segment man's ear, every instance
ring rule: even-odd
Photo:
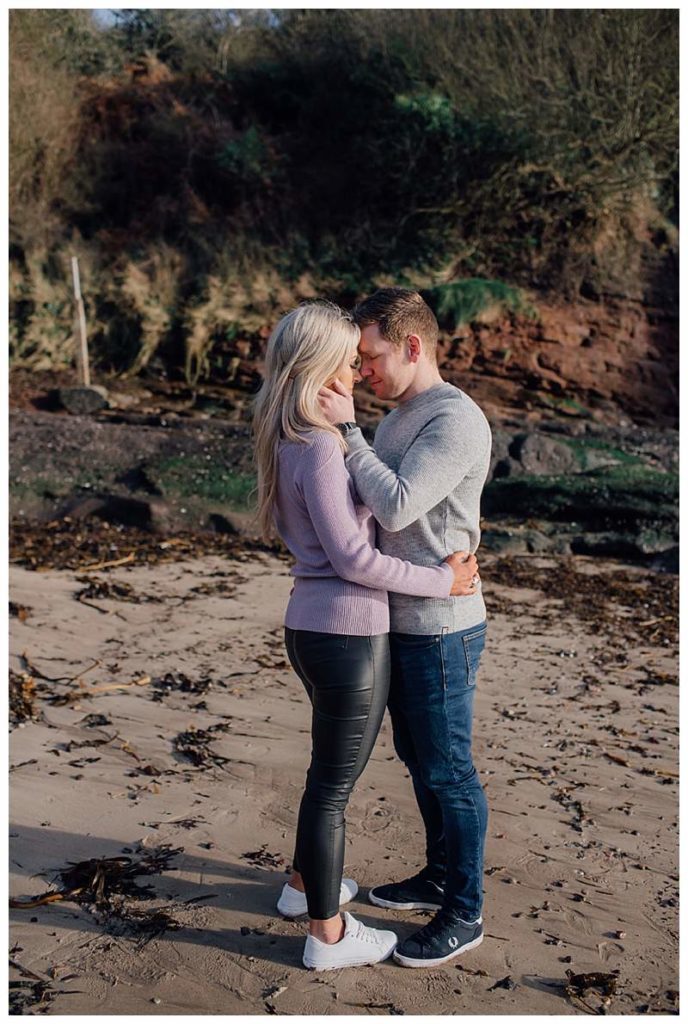
[[[412,334],[408,336],[408,350],[410,362],[415,363],[419,360],[422,352],[422,343],[421,339],[418,335]]]

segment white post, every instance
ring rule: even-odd
[[[77,349],[77,366],[81,385],[90,387],[90,373],[85,311],[83,300],[81,295],[78,257],[72,256],[72,263],[73,282],[76,307],[76,313],[78,340]]]

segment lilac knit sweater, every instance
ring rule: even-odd
[[[355,491],[336,437],[327,431],[313,430],[305,443],[281,441],[278,454],[278,486],[275,516],[277,530],[296,560],[292,572],[295,580],[285,617],[285,625],[291,629],[368,636],[389,631],[388,591],[433,598],[448,598],[453,582],[453,572],[447,564],[422,567],[396,557],[384,555],[375,548],[375,521],[366,507],[356,504]]]

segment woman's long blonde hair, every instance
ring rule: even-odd
[[[318,401],[318,391],[333,379],[358,343],[360,331],[349,314],[332,302],[322,300],[302,304],[281,319],[269,338],[265,361],[264,382],[255,400],[253,417],[254,455],[258,478],[258,521],[264,539],[274,537],[274,507],[277,489],[277,456],[279,440],[306,441],[306,435],[314,428],[334,433],[344,453],[347,446],[340,432],[325,419]]]

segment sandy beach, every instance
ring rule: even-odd
[[[184,8],[10,7],[7,16],[7,355],[9,1015],[140,1019],[364,1016],[550,1018],[679,1015],[680,23],[676,4],[585,7]],[[311,751],[311,703],[285,652],[283,621],[295,562],[375,583],[377,566],[357,541],[338,499],[350,482],[360,529],[366,500],[387,553],[448,555],[452,543],[476,553],[488,622],[473,711],[473,758],[488,799],[482,943],[442,936],[460,955],[438,967],[406,968],[395,962],[317,973],[302,965],[309,918],[284,919],[276,905],[292,872],[296,827]],[[408,771],[396,754],[388,713],[347,808],[344,871],[359,887],[346,909],[367,926],[394,930],[400,943],[434,920],[432,911],[390,911],[369,902],[371,888],[408,879],[425,866],[426,835]],[[343,628],[371,632],[381,602],[351,601],[332,586],[332,606]],[[316,442],[269,462],[277,436]],[[274,497],[280,537],[259,529]],[[445,627],[432,603],[418,613],[432,631]],[[468,876],[468,838],[451,866]],[[299,624],[323,623],[307,601]],[[422,670],[409,683],[426,700]],[[473,837],[485,821],[474,800]],[[463,723],[449,722],[455,749]]]
[[[476,696],[475,753],[490,805],[485,882],[486,939],[481,947],[443,968],[410,971],[389,962],[377,967],[316,974],[301,967],[305,924],[281,919],[274,906],[292,856],[295,821],[309,750],[309,708],[300,684],[284,657],[281,622],[291,583],[286,562],[269,554],[249,553],[233,559],[216,555],[155,565],[129,564],[87,575],[110,586],[90,589],[80,571],[10,567],[11,667],[33,700],[34,717],[15,721],[10,740],[11,798],[10,896],[18,903],[61,892],[59,900],[11,909],[10,976],[22,1013],[83,1014],[293,1015],[678,1013],[677,687],[675,650],[662,631],[666,624],[642,599],[674,581],[645,569],[582,558],[565,560],[567,579],[600,599],[598,618],[547,585],[564,564],[549,556],[480,561],[490,613],[489,638]],[[371,760],[353,795],[348,812],[346,871],[362,888],[350,909],[370,925],[394,928],[404,937],[427,920],[427,913],[388,913],[367,903],[367,887],[413,873],[422,863],[422,834],[409,779],[395,756],[386,718]],[[79,862],[121,857],[120,867],[149,866],[132,884],[151,887],[147,900],[105,891],[100,902],[69,890],[60,873]],[[567,972],[615,975],[597,987],[577,988]]]

